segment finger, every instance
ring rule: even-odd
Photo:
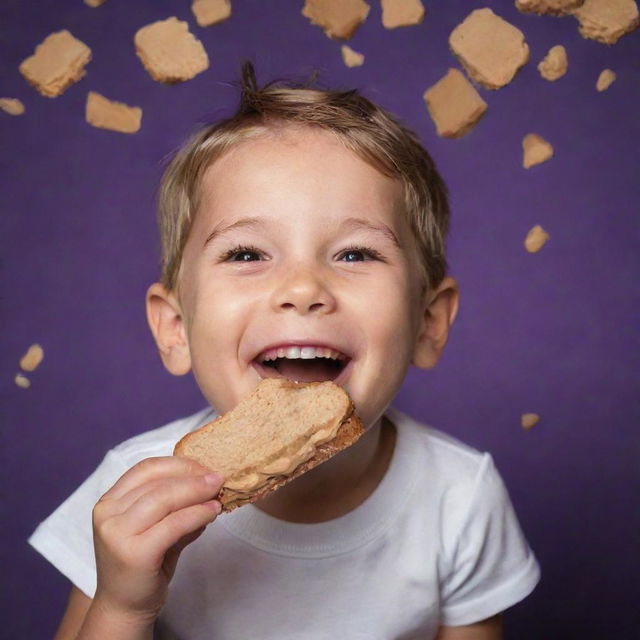
[[[159,564],[167,552],[174,548],[173,558],[170,558],[170,563],[175,566],[179,554],[185,547],[196,539],[199,535],[190,536],[215,520],[221,509],[221,505],[216,499],[202,504],[194,505],[172,513],[138,537],[142,547],[153,555],[152,560]]]
[[[169,456],[165,457],[155,457],[145,459],[135,465],[121,476],[111,489],[102,496],[101,501],[108,500],[117,500],[128,493],[133,489],[147,482],[172,476],[203,475],[211,471],[194,461],[186,458]]]
[[[217,496],[222,485],[222,479],[214,473],[202,476],[195,476],[175,477],[153,484],[151,489],[145,492],[129,505],[127,509],[118,515],[113,516],[119,530],[125,535],[139,535],[172,513],[211,500]],[[118,503],[126,501],[128,496],[124,496]]]
[[[123,495],[116,500],[109,501],[107,510],[110,517],[122,514],[129,509],[135,503],[147,494],[151,494],[160,495],[155,492],[161,492],[166,491],[172,482],[194,479],[198,480],[211,475],[215,475],[220,485],[223,481],[219,474],[214,474],[208,471],[195,475],[162,477],[133,487],[129,492]],[[216,484],[211,479],[210,484]]]

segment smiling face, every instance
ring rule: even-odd
[[[221,413],[231,409],[254,389],[262,377],[279,374],[299,380],[332,378],[349,392],[364,424],[371,427],[392,400],[404,378],[423,327],[425,304],[421,296],[420,270],[411,231],[402,211],[403,189],[399,181],[385,177],[326,131],[289,126],[240,143],[210,166],[202,182],[200,206],[184,250],[177,293],[149,291],[151,328],[163,326],[164,338],[154,329],[165,364],[176,375],[192,370],[204,397]],[[324,356],[321,361],[277,359],[286,356]],[[330,356],[345,363],[330,363]]]

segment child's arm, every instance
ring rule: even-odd
[[[470,625],[460,626],[444,626],[440,627],[436,640],[501,640],[502,636],[502,615],[500,614],[479,622]]]
[[[219,492],[222,480],[193,461],[174,457],[145,459],[125,473],[93,508],[93,526],[97,573],[97,588],[93,600],[73,591],[56,640],[103,638],[128,640],[151,639],[154,623],[165,601],[169,584],[182,550],[200,536],[207,524],[214,520],[220,511],[220,503],[213,499]]]

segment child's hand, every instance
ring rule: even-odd
[[[146,459],[127,471],[93,508],[94,541],[97,565],[97,587],[94,603],[104,610],[132,621],[154,621],[165,602],[169,582],[173,576],[179,555],[183,549],[201,535],[206,525],[214,521],[222,506],[214,498],[221,488],[222,480],[194,461],[176,457]]]

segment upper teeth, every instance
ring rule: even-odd
[[[310,359],[320,357],[342,360],[347,358],[345,355],[339,352],[328,348],[312,347],[304,346],[306,347],[291,347],[270,349],[262,353],[258,359],[262,362],[272,360],[279,358],[296,359]]]

